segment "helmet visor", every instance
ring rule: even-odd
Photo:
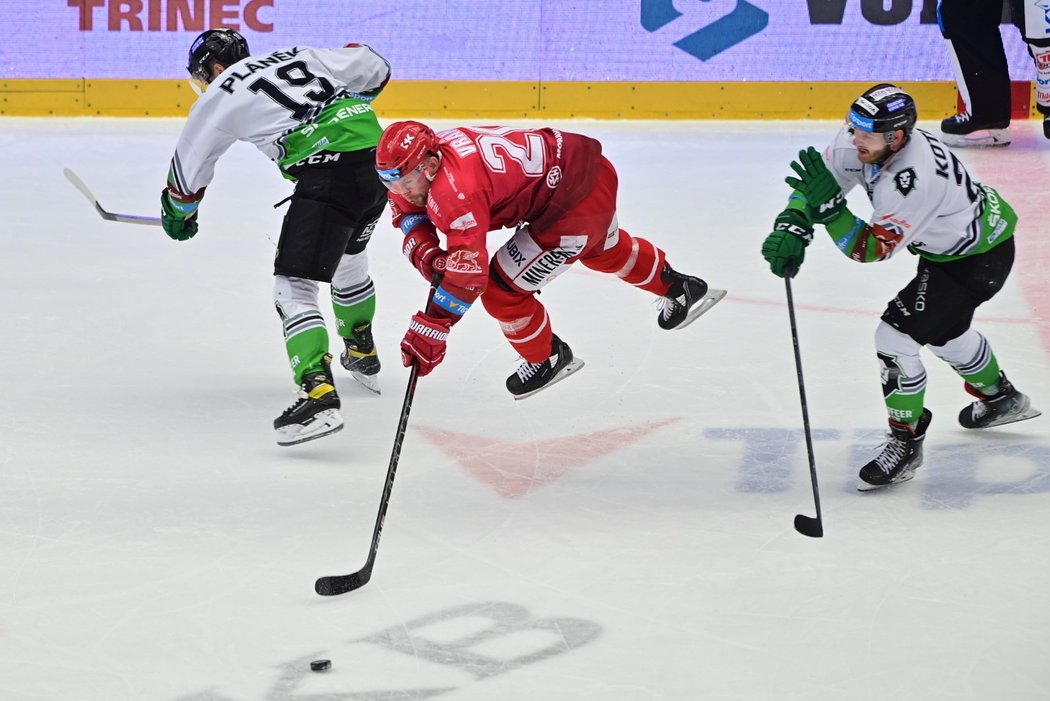
[[[203,64],[198,66],[190,71],[190,82],[191,86],[198,95],[203,94],[207,89],[212,79],[209,68],[207,66],[207,60]]]
[[[875,124],[874,119],[859,114],[854,110],[850,110],[847,116],[847,124],[853,128],[868,132],[872,132],[875,131]]]
[[[402,176],[400,169],[396,168],[377,171],[385,187],[396,194],[404,196],[419,191],[425,179],[425,162],[421,162],[415,169]]]

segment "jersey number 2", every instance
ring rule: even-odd
[[[476,142],[488,168],[497,173],[506,173],[505,156],[518,163],[526,176],[540,176],[545,172],[543,139],[539,134],[531,133],[526,130],[506,127],[496,128],[472,127],[481,134],[476,138]],[[523,134],[524,144],[519,144],[506,137],[512,134]]]
[[[280,67],[275,71],[275,75],[292,87],[303,87],[315,81],[319,84],[319,89],[304,93],[303,96],[317,103],[324,103],[334,95],[335,91],[331,83],[324,77],[316,76],[309,71],[304,62],[300,61],[295,61]],[[317,105],[297,102],[277,86],[263,77],[249,85],[249,90],[254,93],[264,93],[276,102],[290,111],[295,121],[303,122]]]

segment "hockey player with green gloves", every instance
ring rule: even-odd
[[[785,180],[794,189],[787,208],[776,217],[773,230],[763,242],[762,253],[774,274],[782,277],[796,274],[817,224],[824,226],[838,250],[861,264],[884,260],[904,249],[919,257],[916,275],[887,306],[874,336],[891,435],[876,458],[860,468],[860,490],[865,491],[909,480],[922,462],[922,444],[933,414],[923,406],[927,377],[919,352],[923,345],[951,366],[977,400],[962,410],[958,419],[963,428],[979,429],[1032,418],[1040,414],[1004,375],[986,337],[970,327],[975,309],[1002,289],[1013,263],[1016,216],[1008,203],[992,188],[973,181],[958,158],[932,134],[916,128],[917,111],[913,98],[899,87],[881,83],[869,89],[851,105],[845,126],[822,155],[811,147],[799,153],[799,160],[790,164],[796,175]],[[857,185],[864,187],[875,209],[870,224],[850,212],[843,193]]]
[[[390,75],[389,63],[365,45],[350,44],[340,49],[319,49],[297,46],[274,51],[263,57],[250,56],[246,40],[234,30],[218,29],[203,32],[191,45],[187,69],[201,96],[193,106],[178,141],[161,198],[162,226],[171,239],[186,240],[198,233],[198,206],[213,177],[215,162],[236,140],[251,142],[277,165],[283,175],[296,183],[277,246],[273,298],[282,321],[286,348],[297,388],[297,399],[274,423],[279,445],[293,445],[341,430],[340,401],[330,369],[329,336],[318,304],[318,283],[330,283],[333,309],[344,344],[339,361],[357,380],[378,394],[377,372],[381,369],[370,329],[375,309],[375,288],[370,277],[365,249],[386,201],[386,191],[373,170],[375,148],[382,130],[370,103],[386,85]]]

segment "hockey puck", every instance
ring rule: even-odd
[[[329,670],[331,667],[331,661],[327,659],[321,659],[317,660],[311,661],[310,666],[311,670],[315,672],[321,672]]]

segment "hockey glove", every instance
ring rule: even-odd
[[[444,273],[447,254],[441,249],[436,234],[421,227],[417,227],[415,231],[404,238],[403,252],[410,262],[428,282],[436,275]]]
[[[449,319],[432,317],[420,311],[412,316],[409,328],[401,343],[402,360],[404,367],[410,367],[415,361],[420,376],[428,375],[444,359],[446,352],[446,344],[451,324]]]
[[[813,227],[802,213],[794,209],[786,209],[775,218],[774,229],[766,238],[762,247],[762,255],[769,264],[772,272],[779,277],[794,277],[803,262],[806,248],[813,238]]]
[[[183,241],[192,238],[198,231],[196,204],[188,213],[178,208],[169,195],[169,191],[165,188],[162,192],[161,199],[161,223],[166,234],[171,238],[178,241]]]
[[[802,193],[806,198],[815,223],[826,224],[838,218],[847,207],[843,191],[826,165],[821,155],[812,146],[799,152],[799,160],[791,162],[791,167],[799,178],[789,176],[784,180],[788,185]]]

